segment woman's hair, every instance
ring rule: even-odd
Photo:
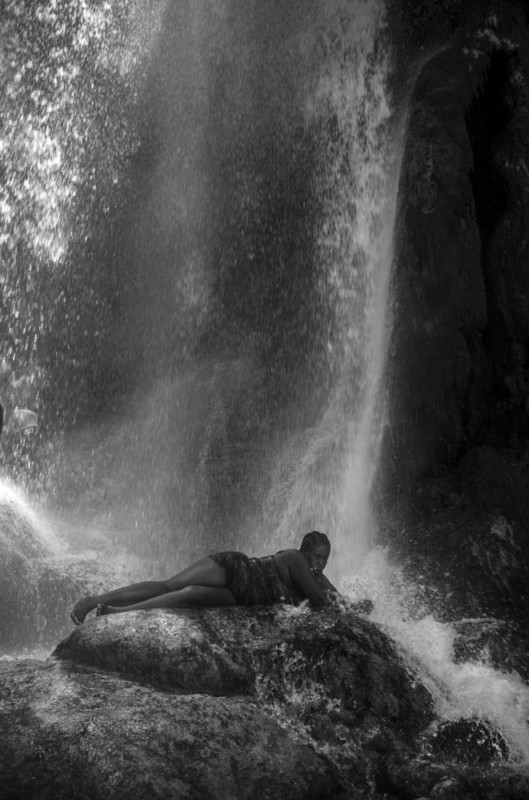
[[[301,547],[301,551],[311,550],[318,545],[324,544],[330,551],[331,547],[330,542],[326,534],[315,530],[305,534],[302,540]]]

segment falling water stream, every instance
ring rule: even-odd
[[[3,547],[26,558],[28,574],[41,580],[44,569],[122,583],[126,577],[176,571],[180,562],[213,549],[235,548],[259,554],[295,544],[308,528],[327,530],[334,546],[330,576],[352,595],[372,595],[375,615],[429,678],[443,715],[450,718],[462,702],[470,715],[482,712],[500,727],[518,752],[529,752],[526,726],[529,692],[520,680],[483,666],[453,664],[450,628],[425,617],[419,624],[407,618],[405,598],[394,598],[394,573],[376,551],[376,513],[372,499],[386,404],[383,381],[387,349],[392,242],[403,135],[404,110],[395,108],[388,88],[393,63],[382,0],[260,4],[257,0],[170,2],[7,0],[0,23],[0,76],[3,104],[0,137],[0,255],[1,261],[0,392],[6,415],[0,499]],[[17,434],[8,424],[16,407],[37,412],[41,427]]]
[[[0,149],[6,177],[1,204],[4,289],[2,389],[7,421],[15,406],[33,409],[43,418],[40,434],[6,441],[8,475],[68,514],[107,527],[110,537],[144,556],[178,561],[217,546],[259,551],[294,545],[307,528],[329,529],[336,547],[335,581],[356,567],[373,542],[374,524],[370,498],[383,419],[382,380],[387,332],[385,326],[400,139],[387,91],[391,59],[382,3],[310,3],[265,13],[255,4],[149,4],[73,4],[63,2],[9,5],[3,29],[7,110]]]

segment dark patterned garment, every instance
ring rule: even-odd
[[[258,605],[270,605],[278,603],[296,604],[304,598],[286,585],[279,575],[273,557],[251,558],[244,554],[236,551],[227,551],[209,555],[223,570],[226,577],[226,586],[233,594],[238,604],[251,606]]]

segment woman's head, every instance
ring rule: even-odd
[[[316,574],[321,574],[326,566],[330,553],[331,546],[328,538],[325,534],[318,531],[312,531],[304,535],[301,545],[300,552],[308,559],[311,570]]]

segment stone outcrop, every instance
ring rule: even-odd
[[[0,663],[0,794],[5,800],[82,797],[91,800],[111,800],[152,798],[241,799],[289,797],[295,800],[422,797],[451,798],[464,789],[464,797],[490,799],[499,785],[508,786],[513,800],[521,800],[528,787],[523,777],[507,764],[508,750],[499,733],[473,720],[436,725],[432,699],[415,672],[403,660],[389,639],[377,626],[351,612],[328,610],[319,612],[281,607],[249,610],[241,608],[138,612],[91,619],[61,642],[48,660]],[[450,724],[461,742],[455,759],[450,747]],[[460,753],[469,751],[466,764]]]
[[[66,800],[73,797],[110,798],[246,798],[261,797],[324,798],[334,796],[338,778],[330,763],[313,752],[297,734],[284,729],[254,706],[242,699],[201,695],[181,695],[159,692],[99,671],[52,662],[22,662],[8,670],[4,665],[2,680],[2,753],[0,757],[0,784],[4,800],[52,796]]]
[[[333,716],[347,726],[384,726],[411,734],[423,728],[432,717],[431,700],[423,686],[412,686],[407,668],[402,663],[389,639],[376,626],[353,614],[328,611],[300,613],[281,607],[259,611],[235,608],[196,611],[135,613],[103,617],[74,631],[54,652],[55,657],[114,671],[135,681],[172,691],[205,693],[217,696],[240,694],[257,697],[263,702],[284,704],[299,711],[306,702],[311,715],[321,712],[318,725],[331,707]]]

